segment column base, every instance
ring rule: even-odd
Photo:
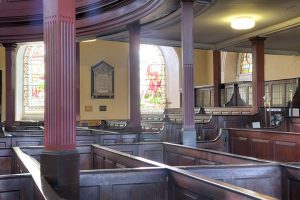
[[[183,145],[196,148],[196,132],[195,128],[183,128],[182,131],[182,137]]]
[[[79,154],[77,150],[57,151],[50,151],[44,150],[41,155],[41,174],[49,183],[58,194],[61,197],[66,199],[79,200],[80,197],[79,192],[80,188],[79,175]]]

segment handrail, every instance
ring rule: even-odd
[[[37,187],[37,188],[44,199],[45,200],[62,200],[56,193],[43,176],[41,176],[40,167],[40,165],[38,161],[24,153],[22,151],[19,147],[13,147],[13,149],[16,155],[20,160],[29,173],[31,174],[35,184]]]

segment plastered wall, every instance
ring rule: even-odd
[[[80,120],[105,119],[128,119],[128,87],[127,89],[128,81],[128,44],[124,43],[105,41],[98,41],[85,43],[81,42],[80,45]],[[113,99],[95,99],[91,98],[91,67],[95,65],[101,61],[105,61],[110,65],[114,67],[114,93],[115,95]],[[99,111],[99,106],[106,106],[108,111]]]
[[[271,80],[286,79],[300,77],[300,56],[278,55],[274,55],[266,54],[265,57],[265,79],[266,81]],[[226,83],[230,82],[234,82],[237,81],[237,75],[238,53],[232,52],[227,52],[225,57],[224,64],[222,71],[224,74],[224,79],[222,82]]]

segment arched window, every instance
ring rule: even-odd
[[[140,45],[140,83],[141,105],[141,113],[162,113],[165,107],[166,103],[166,66],[164,57],[161,50],[158,46],[150,45]]]
[[[17,81],[17,93],[16,97],[17,105],[17,119],[42,119],[44,111],[45,82],[44,79],[44,45],[41,43],[22,45],[19,49],[17,57],[18,70],[17,71],[17,80],[23,80],[21,81]]]
[[[240,71],[241,74],[247,74],[252,73],[252,54],[250,53],[241,53]]]
[[[23,77],[24,89],[23,87],[24,110],[24,114],[35,114],[44,112],[45,81],[44,80],[44,45],[41,44],[37,45],[30,45],[26,47],[24,54],[23,68],[24,70]]]

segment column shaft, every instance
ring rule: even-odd
[[[57,192],[59,196],[65,199],[79,200],[79,155],[76,149],[76,100],[75,96],[76,92],[76,58],[75,35],[75,0],[43,0],[44,13],[44,29],[45,55],[45,124],[44,139],[45,149],[41,155],[41,174]]]
[[[221,105],[221,92],[220,88],[221,82],[221,52],[216,50],[214,50],[213,53],[213,83],[214,95],[213,107],[220,107]]]
[[[76,105],[76,121],[79,122],[80,120],[80,42],[77,42],[76,45],[76,63],[75,76],[76,82],[75,80],[76,88],[76,92],[75,96],[76,100],[75,99]]]
[[[6,115],[5,128],[9,128],[13,126],[15,121],[15,92],[16,82],[15,78],[16,74],[15,67],[16,69],[15,62],[15,50],[17,46],[17,44],[13,43],[4,43],[3,45],[5,48],[5,62],[6,90]]]
[[[128,26],[129,32],[129,81],[130,89],[129,87],[130,93],[130,126],[134,128],[140,128],[141,122],[140,101],[140,58],[139,54],[140,46],[140,27],[138,23],[133,23]]]
[[[56,0],[44,0],[44,34],[45,50],[46,54],[45,59],[45,64],[46,68],[45,73],[46,88],[45,107],[45,150],[71,150],[75,149],[75,139],[76,135],[75,124],[76,117],[75,102],[75,71],[76,67],[75,50],[75,0],[66,0],[62,1]]]
[[[263,97],[265,92],[264,91],[264,42],[266,38],[264,37],[255,37],[250,39],[250,40],[252,44],[252,62],[253,60],[252,69],[252,87],[253,103],[253,107],[254,111],[258,111],[260,107],[263,107],[264,105]]]
[[[183,126],[183,144],[189,146],[196,146],[196,136],[194,114],[195,116],[194,109],[194,59],[193,36],[193,0],[182,0],[181,9],[181,13],[182,18],[181,25],[182,49],[182,76],[183,84],[182,82],[183,100],[183,113],[184,117]]]

